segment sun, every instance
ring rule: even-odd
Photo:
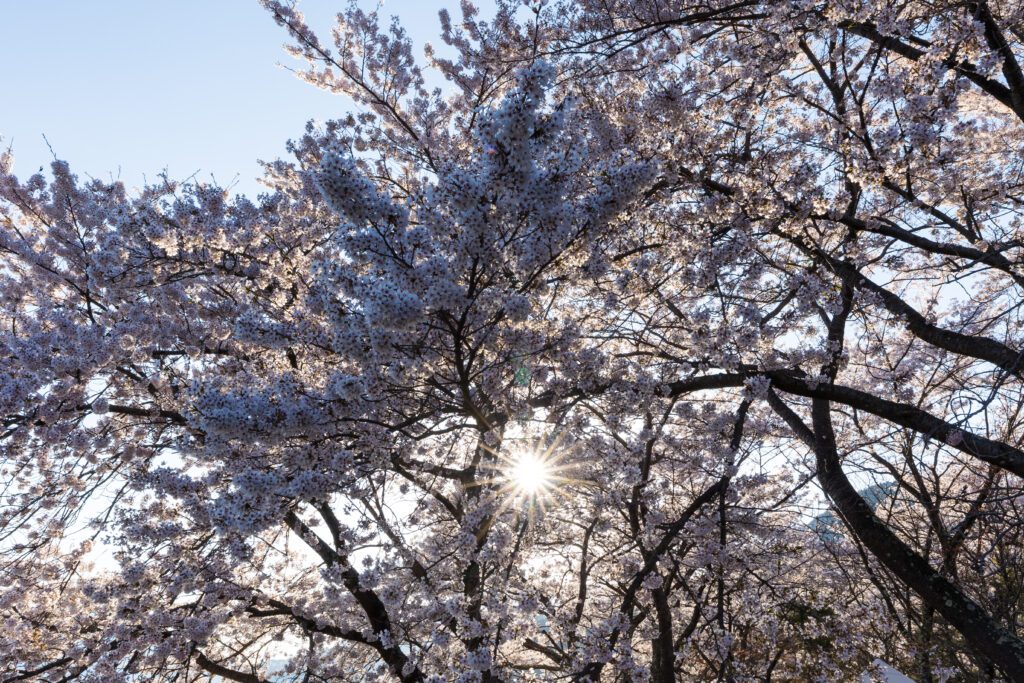
[[[578,476],[573,447],[560,435],[538,438],[531,435],[516,435],[505,440],[506,448],[501,451],[494,451],[495,465],[493,484],[503,499],[502,506],[506,508],[515,508],[525,513],[530,521],[538,519],[550,508],[564,501],[573,485],[586,485]]]
[[[519,492],[529,495],[538,495],[553,485],[554,474],[551,464],[535,452],[526,451],[519,454],[511,464],[508,473],[509,483]]]

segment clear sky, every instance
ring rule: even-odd
[[[352,109],[349,100],[317,90],[299,79],[280,65],[301,66],[284,52],[285,31],[253,0],[0,0],[0,98],[0,133],[4,146],[13,145],[16,173],[24,178],[52,160],[44,134],[58,157],[66,159],[79,175],[121,179],[132,187],[166,169],[172,178],[214,179],[250,195],[260,190],[258,160],[283,156],[286,139],[301,136],[306,120],[337,118]],[[458,17],[456,0],[387,0],[380,13],[399,15],[416,43],[415,52],[421,55],[424,42],[439,42],[438,8],[447,7]],[[335,14],[347,0],[301,0],[299,7],[326,41]],[[361,0],[362,7],[374,9],[376,0]]]

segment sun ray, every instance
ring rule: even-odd
[[[551,486],[553,482],[553,472],[549,463],[541,456],[531,451],[524,451],[518,455],[508,474],[509,481],[518,491],[530,495],[537,494]]]
[[[501,510],[518,509],[531,523],[540,519],[562,498],[569,495],[570,487],[586,484],[575,477],[577,465],[571,456],[572,448],[567,446],[561,434],[550,438],[539,439],[526,437],[506,440],[504,449],[490,451],[495,458],[494,477],[488,481],[496,486],[502,499]]]

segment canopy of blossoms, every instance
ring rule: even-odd
[[[918,682],[1024,680],[1024,430],[1024,266],[1024,3],[845,0],[499,0],[488,17],[464,0],[458,17],[440,12],[439,45],[418,56],[402,27],[352,5],[340,13],[330,41],[315,33],[291,2],[262,0],[309,66],[303,77],[356,106],[289,143],[291,158],[266,164],[263,195],[231,198],[222,187],[165,180],[130,194],[121,184],[81,180],[63,160],[29,178],[16,177],[10,153],[0,163],[0,681],[700,681],[850,681],[899,669]],[[448,84],[428,90],[426,69]]]

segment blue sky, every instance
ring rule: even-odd
[[[280,65],[300,66],[282,48],[288,36],[254,0],[0,0],[0,79],[5,104],[0,110],[0,137],[15,151],[15,172],[24,178],[52,160],[44,134],[58,157],[66,159],[79,175],[121,179],[132,187],[166,169],[172,178],[216,179],[222,185],[234,184],[233,190],[250,194],[260,191],[258,159],[282,157],[286,140],[301,135],[306,120],[335,118],[352,109],[348,99],[320,91],[304,83]],[[458,17],[457,1],[387,0],[380,13],[401,16],[421,55],[424,41],[438,42],[437,9],[447,6]],[[312,25],[328,40],[332,18],[346,0],[304,0],[298,4]],[[369,10],[378,5],[374,0],[359,3]]]

